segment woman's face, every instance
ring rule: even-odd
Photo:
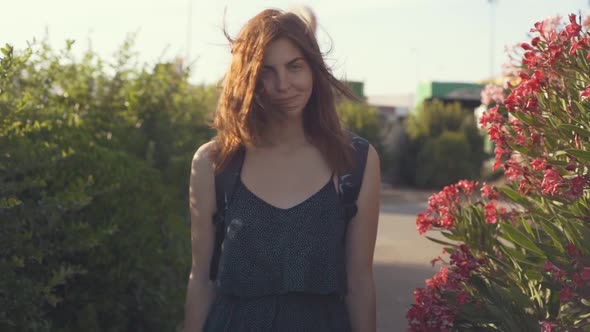
[[[313,76],[310,67],[299,48],[287,38],[279,38],[270,43],[265,49],[262,67],[259,78],[264,88],[265,97],[269,101],[273,108],[291,114],[301,114],[307,103],[311,95],[313,87]]]

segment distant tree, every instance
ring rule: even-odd
[[[406,121],[406,130],[409,140],[401,155],[402,160],[400,172],[403,178],[408,179],[409,184],[417,185],[423,187],[439,187],[451,183],[459,178],[478,178],[485,155],[483,149],[483,138],[476,125],[473,111],[463,109],[459,103],[445,103],[436,100],[429,102],[425,102],[420,105],[411,113]],[[455,164],[460,161],[453,158],[462,159],[459,164]],[[451,147],[446,145],[457,145]]]
[[[353,132],[366,139],[372,144],[376,145],[380,144],[380,126],[379,115],[377,109],[368,105],[369,104],[346,101],[338,104],[337,109],[340,118],[346,127]]]

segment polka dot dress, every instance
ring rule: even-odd
[[[226,213],[225,224],[226,234],[223,243],[216,286],[218,295],[210,309],[203,331],[279,331],[284,332],[301,331],[350,331],[349,317],[344,299],[346,292],[346,281],[344,249],[347,222],[338,195],[331,180],[317,192],[301,203],[287,209],[274,207],[254,194],[238,179],[232,201]]]

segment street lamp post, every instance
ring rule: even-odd
[[[187,64],[189,63],[191,54],[190,55],[191,49],[191,43],[192,35],[191,37],[192,27],[192,0],[188,0],[187,21],[186,42],[186,50],[185,61]]]
[[[487,0],[490,5],[491,10],[490,17],[490,72],[490,79],[494,79],[494,73],[495,65],[494,61],[495,37],[495,4],[496,4],[498,0]]]

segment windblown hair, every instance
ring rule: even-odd
[[[259,73],[262,67],[264,51],[268,44],[279,38],[287,38],[299,48],[312,71],[313,85],[311,96],[303,112],[303,123],[305,134],[312,144],[318,148],[334,172],[341,175],[352,167],[354,160],[349,131],[344,130],[336,111],[336,98],[342,96],[352,99],[357,99],[347,86],[334,77],[326,65],[316,39],[314,31],[297,14],[271,9],[267,9],[256,15],[242,29],[235,40],[225,32],[231,46],[232,60],[223,82],[223,87],[212,127],[217,130],[216,143],[212,155],[217,173],[222,170],[241,146],[258,146],[265,142],[263,134],[272,117],[278,115],[266,106],[262,94],[262,85],[259,81]]]

